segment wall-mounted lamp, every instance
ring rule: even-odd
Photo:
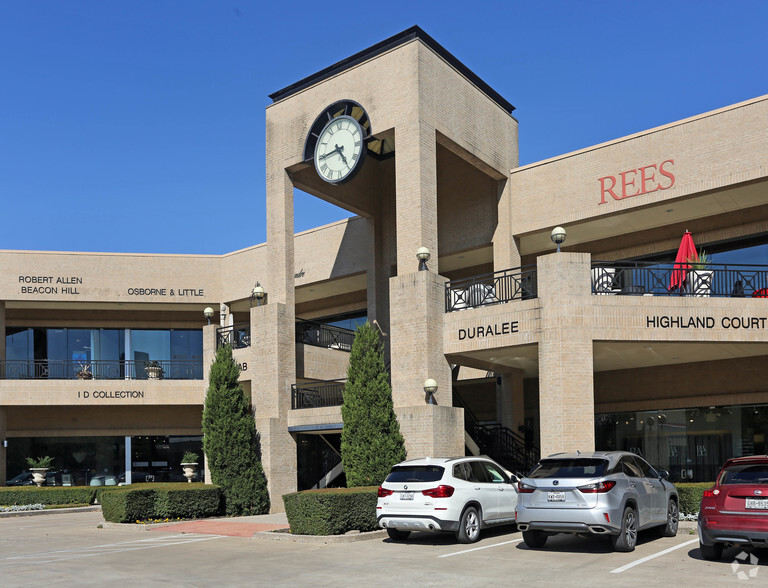
[[[550,237],[553,243],[557,244],[557,252],[560,253],[560,245],[565,242],[566,238],[566,232],[564,228],[560,226],[556,226],[552,231]]]
[[[428,271],[427,264],[431,256],[430,252],[428,248],[422,246],[416,251],[416,256],[419,261],[419,271]]]
[[[211,323],[211,319],[214,317],[214,312],[213,308],[209,307],[206,307],[203,312],[204,316],[208,319],[208,325],[212,324]]]
[[[3,442],[3,447],[6,448],[8,447],[8,443],[7,439],[4,439]]]
[[[430,378],[424,381],[423,388],[426,394],[425,398],[426,404],[437,404],[434,398],[434,395],[438,389],[437,382],[433,379]]]
[[[253,289],[252,289],[250,298],[251,308],[253,305],[253,301],[256,301],[257,306],[261,306],[266,296],[266,292],[257,280],[257,282]]]

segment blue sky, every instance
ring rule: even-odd
[[[661,2],[583,1],[432,2],[391,0],[376,3],[162,1],[0,0],[0,201],[3,210],[0,249],[222,254],[265,241],[264,119],[269,94],[417,23],[516,107],[519,124],[522,165],[691,116],[768,93],[768,3],[762,0]],[[296,231],[344,218],[347,214],[306,195],[296,195]]]

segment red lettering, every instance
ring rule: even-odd
[[[633,169],[625,172],[621,172],[620,174],[622,178],[622,199],[629,197],[638,195],[641,192],[636,192],[633,194],[627,194],[627,186],[635,187],[635,181],[634,179],[630,182],[627,181],[627,174],[636,174],[637,170]]]
[[[652,189],[648,189],[647,182],[651,181],[655,181],[655,174],[653,173],[649,176],[646,175],[646,170],[650,169],[657,170],[656,165],[650,165],[639,168],[641,177],[641,189],[640,194],[644,194],[653,192],[657,190],[659,186],[657,186]]]
[[[664,190],[669,189],[674,185],[675,181],[675,176],[664,168],[665,164],[674,165],[674,160],[670,159],[660,163],[659,170],[662,175],[666,177],[670,180],[670,184],[666,186],[662,186],[660,182],[657,189]]]
[[[601,187],[601,202],[598,204],[606,204],[606,193],[608,193],[616,200],[620,200],[613,191],[616,184],[616,178],[613,176],[607,176],[599,179]],[[605,186],[605,180],[610,180],[612,184],[608,187]]]

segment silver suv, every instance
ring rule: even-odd
[[[666,480],[668,473],[663,470],[656,470],[640,457],[628,452],[593,452],[595,453],[555,454],[541,460],[528,476],[518,482],[518,504],[516,510],[516,522],[528,547],[539,548],[545,545],[548,535],[559,533],[610,535],[615,551],[634,551],[638,530],[659,526],[662,536],[675,536],[678,526],[678,496],[674,485]]]

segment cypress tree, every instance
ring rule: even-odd
[[[222,487],[225,503],[225,513],[230,516],[261,514],[269,511],[269,497],[262,467],[258,457],[258,446],[254,418],[248,402],[238,380],[240,369],[233,359],[231,346],[227,345],[217,350],[215,359],[211,366],[203,416],[203,446],[208,462],[212,482]]]
[[[405,459],[406,453],[403,439],[393,407],[392,392],[385,366],[378,331],[367,322],[357,328],[355,339],[351,350],[343,403],[341,408],[343,423],[341,442],[341,454],[348,487],[379,485],[385,478],[393,465]]]

